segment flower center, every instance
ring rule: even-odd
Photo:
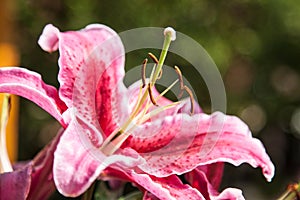
[[[162,97],[179,81],[180,85],[180,92],[178,96],[180,99],[185,90],[190,97],[191,103],[191,114],[193,114],[194,108],[194,100],[193,95],[191,91],[188,87],[184,85],[181,70],[176,66],[174,67],[175,71],[178,75],[178,79],[176,80],[158,96],[155,98],[153,95],[152,89],[155,85],[156,81],[161,78],[162,74],[162,69],[171,41],[174,41],[176,38],[176,33],[173,28],[167,27],[164,31],[165,38],[162,50],[159,59],[155,58],[157,57],[151,53],[148,54],[153,61],[154,62],[154,66],[148,82],[146,78],[146,69],[148,58],[143,61],[141,77],[142,77],[142,84],[140,87],[139,94],[137,100],[136,105],[133,110],[128,119],[120,128],[116,129],[113,133],[109,135],[103,143],[100,149],[104,154],[108,155],[112,155],[123,143],[130,135],[130,134],[135,127],[145,122],[154,116],[160,113],[165,110],[173,107],[181,103],[181,101],[174,102],[168,105],[160,106],[156,102]],[[156,106],[156,108],[152,110],[149,109],[153,106]]]

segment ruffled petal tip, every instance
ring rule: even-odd
[[[46,25],[38,41],[38,43],[43,50],[48,52],[52,52],[57,50],[58,48],[58,42],[59,38],[58,37],[60,32],[58,28],[57,28],[51,24],[47,24],[49,25]]]

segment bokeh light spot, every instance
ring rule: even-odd
[[[290,124],[292,129],[295,134],[296,132],[296,136],[300,138],[300,108],[299,108],[295,110],[291,118],[291,120]]]
[[[249,126],[251,130],[254,134],[259,132],[265,125],[266,123],[266,116],[265,112],[262,107],[256,104],[253,104],[249,105],[241,111],[240,116]]]

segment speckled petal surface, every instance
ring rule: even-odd
[[[61,32],[51,24],[48,24],[43,31],[38,42],[42,49],[51,52],[58,49],[60,54],[59,63],[60,68],[58,77],[60,84],[60,95],[69,108],[70,106],[71,108],[73,96],[73,90],[75,82],[82,83],[82,85],[76,86],[85,91],[94,86],[84,85],[85,81],[87,81],[86,76],[93,79],[89,81],[98,81],[103,71],[113,68],[111,71],[118,81],[124,76],[124,48],[118,35],[110,28],[104,25],[98,24],[92,24],[81,30],[77,31],[73,31]],[[88,74],[81,78],[83,72]],[[93,68],[87,72],[88,68]],[[94,71],[94,75],[90,73]],[[82,86],[85,88],[80,88]]]
[[[117,163],[124,167],[134,167],[143,162],[143,161],[136,152],[130,149],[125,149],[114,155],[108,157],[100,152],[101,151],[93,145],[87,134],[83,134],[87,130],[86,126],[89,126],[79,119],[72,119],[72,121],[64,132],[57,146],[57,148],[54,154],[54,163],[53,167],[54,179],[58,191],[65,196],[74,197],[78,196],[88,189],[89,186],[91,185],[104,169],[112,164]]]
[[[201,114],[192,115],[192,117],[186,114],[179,114],[175,116],[168,116],[161,120],[156,120],[155,122],[147,123],[137,129],[136,132],[129,142],[130,146],[137,151],[147,160],[147,164],[139,167],[144,171],[150,174],[160,177],[167,176],[173,174],[182,174],[190,171],[198,166],[218,162],[228,162],[237,166],[245,162],[254,167],[261,167],[264,175],[270,181],[274,174],[274,167],[261,142],[257,139],[253,138],[247,126],[241,120],[236,117],[224,115],[223,113],[217,112],[211,115]]]
[[[65,105],[59,98],[57,90],[53,87],[44,83],[42,80],[40,75],[34,72],[30,71],[26,69],[15,67],[9,67],[5,68],[0,68],[0,92],[4,92],[18,95],[28,99],[35,103],[46,111],[59,121],[63,126],[64,124],[62,117],[62,112],[67,109]]]
[[[97,24],[92,24],[81,30],[75,31],[60,32],[57,28],[50,24],[44,28],[39,40],[40,46],[45,50],[51,52],[58,49],[60,54],[59,63],[60,71],[59,69],[58,79],[60,83],[59,94],[61,98],[69,108],[76,108],[76,114],[84,118],[86,122],[102,131],[102,134],[109,135],[116,127],[120,121],[124,121],[123,113],[127,113],[126,110],[127,106],[125,100],[120,101],[124,95],[126,89],[122,82],[124,75],[124,47],[118,35],[111,29],[105,25]],[[103,138],[98,138],[100,143]],[[124,108],[124,112],[120,111]]]

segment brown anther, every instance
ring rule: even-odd
[[[157,64],[159,63],[159,61],[155,55],[150,52],[148,54],[149,56],[153,61],[154,62]]]
[[[146,84],[146,68],[148,60],[147,58],[145,59],[144,60],[142,64],[144,65],[142,65],[142,69],[141,73],[143,74],[141,74],[142,80],[142,84],[143,82],[142,88],[144,88]]]
[[[174,66],[175,71],[178,75],[178,77],[180,84],[180,93],[178,94],[178,98],[181,98],[183,94],[184,86],[182,74],[180,69],[178,68],[180,67]]]
[[[292,184],[288,185],[288,189],[289,191],[294,193],[296,195],[296,199],[299,200],[300,198],[299,186],[296,182],[295,184]]]
[[[190,114],[193,115],[194,113],[194,99],[192,91],[186,86],[184,86],[184,90],[189,94],[190,98],[191,105],[191,109]]]
[[[162,67],[161,70],[159,74],[157,79],[159,80],[162,76],[163,71]]]
[[[153,105],[158,106],[156,101],[154,97],[153,96],[151,86],[151,84],[148,84],[148,89],[147,87],[148,90],[150,99]]]

